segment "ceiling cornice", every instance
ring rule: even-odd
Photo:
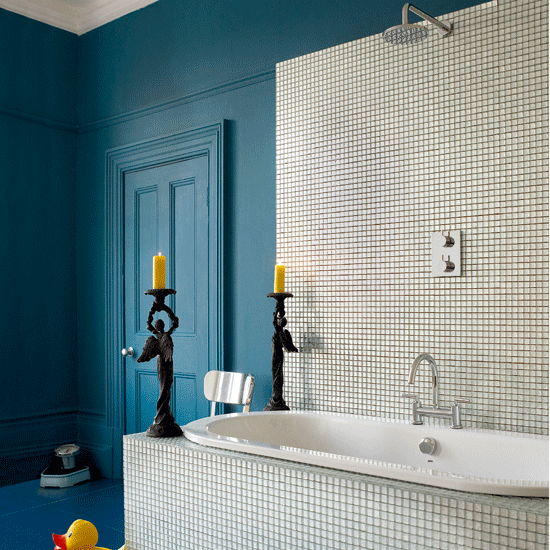
[[[138,10],[157,1],[158,0],[82,0],[76,1],[72,0],[0,0],[0,7],[7,10],[67,31],[80,35],[134,11]]]

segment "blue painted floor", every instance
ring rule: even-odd
[[[52,539],[52,533],[65,534],[73,521],[77,519],[84,519],[93,523],[98,530],[99,536],[98,546],[114,550],[118,550],[124,543],[124,504],[122,480],[110,479],[90,482],[64,489],[40,488],[40,480],[29,481],[0,488],[0,550],[53,550],[55,546]]]

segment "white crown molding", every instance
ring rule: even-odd
[[[91,30],[130,13],[143,8],[158,1],[159,0],[87,0],[82,6],[81,12],[79,18],[79,29],[77,34],[81,35]]]
[[[77,10],[73,7],[57,0],[46,0],[40,3],[32,0],[0,0],[0,7],[23,16],[46,23],[52,26],[76,33],[76,24],[78,17]]]
[[[0,7],[7,10],[67,31],[80,35],[125,15],[149,5],[159,0],[0,0]]]

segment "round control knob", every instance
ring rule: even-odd
[[[428,454],[431,455],[435,452],[437,444],[435,440],[431,438],[425,438],[420,442],[419,447],[420,451],[424,454]]]
[[[127,348],[129,349],[122,349],[121,353],[123,357],[129,356],[131,356],[130,357],[134,355],[134,351],[132,347]]]

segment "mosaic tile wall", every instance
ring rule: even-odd
[[[454,34],[442,39],[430,25],[428,39],[415,46],[390,46],[379,34],[281,63],[277,67],[277,261],[286,264],[286,290],[296,296],[286,301],[288,326],[301,353],[285,355],[285,399],[291,408],[407,418],[411,404],[400,396],[404,391],[418,393],[423,404],[431,404],[427,366],[422,364],[413,387],[406,384],[411,363],[422,352],[431,353],[439,366],[441,406],[450,406],[455,396],[472,400],[464,409],[465,426],[548,434],[548,9],[547,0],[497,0],[439,17],[453,21]],[[438,278],[431,276],[431,231],[460,230],[462,235],[462,276]],[[401,22],[401,13],[395,13],[395,25]]]
[[[140,434],[124,436],[124,484],[126,550],[343,550],[403,549],[414,550],[543,550],[548,548],[548,500],[516,497],[498,497],[445,490],[288,462],[202,447],[182,438],[159,440]]]

